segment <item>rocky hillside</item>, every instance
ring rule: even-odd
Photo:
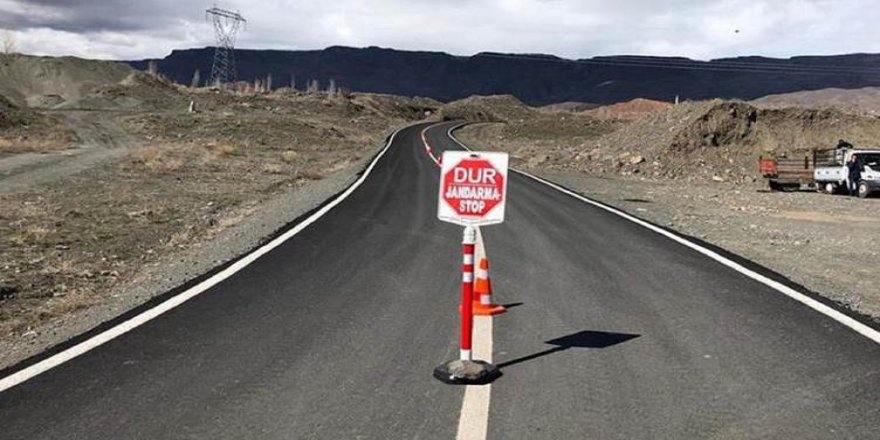
[[[762,109],[741,101],[711,100],[685,103],[652,112],[630,121],[618,120],[602,124],[587,114],[543,119],[539,128],[532,130],[516,121],[470,127],[462,131],[468,141],[511,152],[516,166],[582,171],[591,173],[691,180],[749,182],[757,179],[756,160],[761,152],[834,146],[841,137],[859,146],[874,146],[880,138],[880,118],[857,115],[834,109]],[[590,127],[592,136],[585,135],[585,127]]]

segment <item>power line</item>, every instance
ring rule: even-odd
[[[736,63],[689,61],[691,60],[664,60],[645,58],[647,59],[629,60],[621,58],[569,60],[525,55],[493,54],[482,54],[478,56],[513,59],[525,59],[534,61],[555,62],[559,63],[641,67],[712,71],[731,72],[769,73],[786,73],[816,75],[852,75],[856,74],[875,75],[880,75],[880,69],[864,68],[839,68],[830,70],[815,68],[808,66],[779,65],[763,66],[759,63],[753,63],[741,66]]]
[[[671,58],[667,59],[659,59],[655,57],[643,56],[624,56],[618,58],[620,61],[627,62],[633,61],[638,62],[649,62],[669,64],[692,65],[703,65],[737,68],[742,67],[751,67],[761,69],[772,69],[792,71],[795,70],[814,71],[843,72],[862,71],[873,74],[880,73],[880,68],[839,66],[816,65],[792,63],[740,61],[735,59],[717,60],[706,62],[692,60]]]
[[[876,75],[880,78],[880,69],[856,67],[852,68],[827,66],[814,66],[794,65],[750,63],[724,62],[708,62],[685,60],[653,60],[647,57],[630,61],[624,58],[606,59],[592,59],[570,60],[529,55],[482,53],[477,56],[521,60],[525,60],[572,64],[579,64],[667,69],[704,71],[772,74],[780,74],[826,76],[845,76]]]

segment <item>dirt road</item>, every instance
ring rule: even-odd
[[[68,149],[44,152],[31,152],[0,157],[0,194],[10,194],[23,191],[35,185],[53,182],[109,161],[120,158],[130,153],[132,149],[145,144],[142,140],[127,133],[119,127],[119,115],[112,113],[80,110],[52,112],[62,119],[75,134],[76,140]]]

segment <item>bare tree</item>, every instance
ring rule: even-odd
[[[194,88],[198,88],[200,85],[201,80],[200,77],[200,70],[196,69],[193,74],[191,83],[191,87]]]
[[[318,80],[312,79],[308,84],[306,91],[309,93],[316,93],[320,91],[320,84]]]
[[[290,87],[292,90],[296,90],[296,76],[293,74],[291,74],[290,79]]]
[[[157,75],[158,71],[158,64],[156,60],[150,60],[148,63],[148,73],[152,75]]]
[[[272,84],[273,80],[272,75],[271,73],[267,75],[267,77],[265,81],[265,87],[267,92],[271,92],[272,90]]]
[[[258,78],[257,77],[254,81],[254,92],[256,93],[260,93],[264,90],[262,90],[262,85],[263,87],[261,80]]]
[[[12,54],[17,52],[16,36],[15,33],[10,30],[4,30],[2,38],[2,48],[4,54]]]
[[[336,84],[335,79],[331,78],[328,83],[327,92],[330,97],[335,96],[337,92],[337,88]]]

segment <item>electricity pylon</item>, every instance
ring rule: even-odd
[[[211,73],[211,84],[218,85],[235,81],[237,76],[234,49],[235,40],[239,31],[246,22],[240,13],[221,9],[214,6],[206,11],[206,18],[213,22],[217,44]]]

